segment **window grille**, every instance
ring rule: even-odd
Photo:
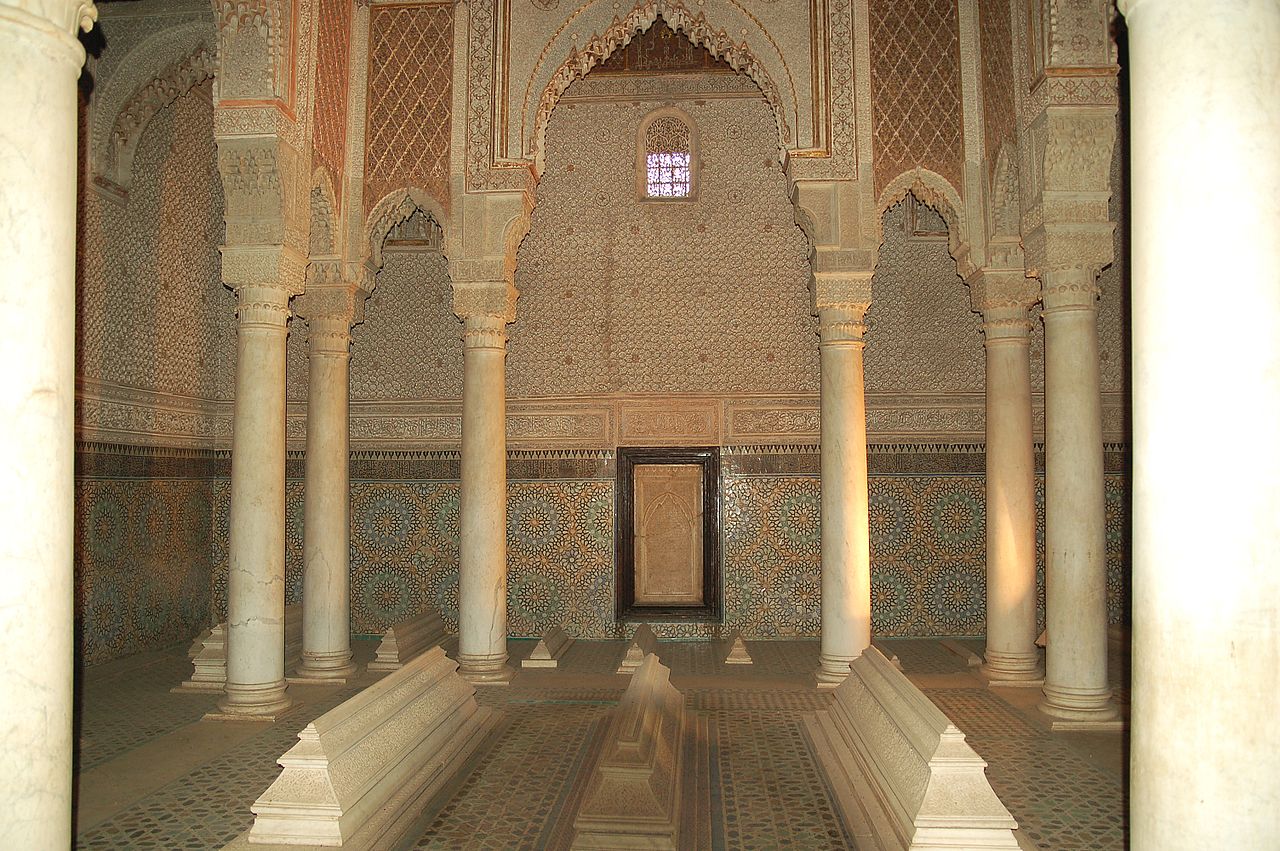
[[[677,116],[666,115],[651,121],[645,133],[647,183],[646,196],[652,198],[688,198],[691,194],[691,138],[690,127]]]

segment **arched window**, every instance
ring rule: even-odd
[[[651,114],[641,123],[638,144],[638,188],[643,199],[691,199],[695,196],[697,140],[692,120],[677,109],[662,109]]]

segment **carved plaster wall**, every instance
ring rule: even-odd
[[[353,4],[348,0],[317,0],[317,43],[315,85],[315,109],[313,147],[314,164],[326,168],[333,182],[337,205],[341,204],[346,148],[347,112],[347,84]]]
[[[417,6],[375,6],[370,12],[368,108],[365,162],[364,207],[367,213],[389,191],[415,186],[426,190],[445,210],[449,210],[450,140],[452,101],[454,11],[449,3]]]
[[[938,173],[962,194],[964,156],[960,62],[959,21],[956,0],[870,0],[870,16],[872,129],[875,166],[875,192],[878,197],[889,183],[903,171],[920,166]]]
[[[547,157],[530,234],[521,246],[516,282],[521,295],[509,342],[508,387],[513,396],[712,393],[739,394],[817,391],[817,350],[814,321],[809,314],[807,242],[796,225],[778,159],[771,110],[751,83],[731,75],[708,74],[626,81],[624,101],[608,82],[588,78],[571,89],[552,116],[547,133]],[[700,184],[696,201],[656,202],[636,198],[636,129],[645,116],[667,100],[676,101],[695,121],[701,142]]]
[[[78,373],[91,381],[202,399],[231,400],[233,390],[234,344],[234,296],[222,286],[217,247],[223,240],[222,193],[216,169],[208,82],[157,111],[144,130],[134,158],[132,187],[126,207],[87,192],[82,199],[78,299]]]

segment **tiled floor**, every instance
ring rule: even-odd
[[[341,687],[291,686],[299,705],[274,724],[200,722],[214,697],[168,693],[188,672],[184,647],[92,668],[83,676],[77,848],[218,848],[250,826],[250,805],[278,773],[275,759],[291,746],[303,725],[373,681],[365,676]],[[755,664],[747,668],[722,666],[707,642],[663,642],[661,655],[692,711],[707,721],[710,761],[707,833],[711,849],[836,849],[852,847],[803,728],[802,714],[826,707],[831,695],[813,689],[808,678],[817,661],[817,642],[749,642]],[[495,741],[446,797],[423,815],[417,849],[539,849],[560,847],[571,834],[572,811],[608,711],[620,697],[628,678],[613,673],[624,648],[620,642],[575,642],[557,670],[523,670],[509,688],[481,688],[476,699],[504,712]],[[1037,690],[989,690],[958,654],[929,639],[886,640],[906,671],[961,729],[988,763],[990,782],[1041,851],[1123,849],[1125,842],[1124,740],[1121,734],[1054,734],[1034,707]],[[533,642],[512,641],[515,660],[530,652]],[[372,657],[372,643],[358,642],[358,659]]]

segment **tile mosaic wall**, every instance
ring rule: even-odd
[[[190,639],[210,621],[210,546],[215,537],[212,525],[212,492],[199,459],[155,459],[125,455],[79,455],[74,492],[75,534],[74,546],[76,627],[79,657],[84,664],[93,664]]]
[[[187,639],[208,622],[226,617],[226,569],[230,486],[224,457],[182,474],[180,462],[105,475],[101,469],[77,479],[77,583],[84,658],[89,664]],[[985,516],[981,453],[872,455],[870,486],[873,630],[884,635],[981,635],[985,628]],[[623,634],[614,620],[615,483],[611,455],[588,460],[554,457],[509,461],[508,564],[508,624],[512,636],[535,636],[558,624],[578,637],[609,638]],[[812,637],[820,631],[820,485],[813,452],[800,455],[727,455],[721,486],[726,624],[751,637]],[[352,464],[351,623],[354,634],[373,635],[431,605],[439,608],[449,629],[457,629],[458,501],[457,458],[385,462],[356,460]],[[1122,622],[1128,614],[1126,480],[1111,458],[1106,479],[1108,603],[1111,622]],[[301,600],[303,500],[300,459],[290,458],[287,483],[286,599]],[[661,623],[655,629],[666,637],[711,635],[715,626]],[[1038,537],[1043,551],[1043,486],[1038,487]],[[1043,617],[1043,568],[1040,564],[1041,622]]]

